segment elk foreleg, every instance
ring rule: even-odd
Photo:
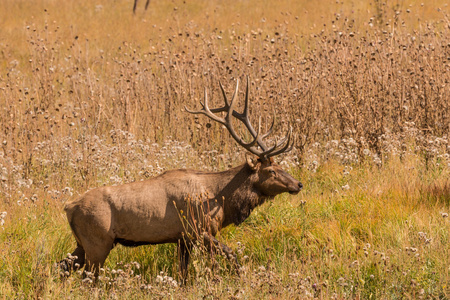
[[[240,269],[240,265],[237,259],[237,257],[233,250],[226,245],[217,240],[215,237],[210,234],[205,232],[203,235],[204,244],[210,252],[220,252],[225,254],[227,258],[228,259],[232,262],[235,268],[237,273],[239,274]]]
[[[179,266],[179,270],[183,286],[184,285],[185,285],[187,280],[188,270],[188,264],[189,262],[190,254],[192,247],[192,243],[181,239],[179,240],[178,241],[178,248]]]

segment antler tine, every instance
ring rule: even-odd
[[[294,145],[295,145],[296,139],[295,135],[293,135],[293,139],[291,144],[290,147],[285,150],[284,153],[289,152],[293,149]]]
[[[202,111],[196,111],[190,110],[185,104],[184,108],[186,112],[193,114],[204,114],[204,112]]]
[[[265,134],[261,136],[261,139],[264,139],[271,134],[275,123],[275,118],[273,118],[272,121],[271,127],[269,129]]]
[[[277,143],[277,148],[283,145],[284,143],[285,145],[286,139],[287,141],[290,137],[291,131],[292,131],[290,128],[290,130],[287,135],[288,136],[285,136],[282,140]]]
[[[249,76],[247,76],[247,83],[245,97],[244,107],[244,111],[242,115],[246,118],[248,119],[248,115],[249,101]]]
[[[225,103],[223,107],[210,109],[212,113],[223,112],[229,112],[230,110],[230,106],[232,105],[233,101],[238,93],[239,79],[237,79],[236,88],[232,98],[231,102],[229,102],[225,91],[223,86],[221,82],[219,80],[219,84],[223,98]],[[234,110],[232,110],[232,112],[233,116],[239,119],[240,121],[244,122],[243,118],[244,114],[241,114]],[[253,137],[255,137],[256,133],[254,130],[251,132]],[[248,101],[248,96],[246,96],[247,101]],[[247,103],[245,104],[247,108]],[[248,88],[247,86],[247,90],[248,92]]]
[[[198,111],[193,111],[189,109],[185,106],[185,110],[189,113],[194,114],[203,114],[212,119],[224,125],[226,125],[226,123],[224,119],[216,115],[209,109],[208,102],[207,90],[205,87],[205,96],[204,103],[202,103],[200,102],[202,106],[202,109]]]
[[[219,81],[219,85],[225,102],[225,107],[227,107],[227,108],[231,105],[228,102],[228,100],[223,86],[220,80]],[[239,82],[239,79],[236,81]]]
[[[265,154],[267,157],[267,158],[283,153],[291,151],[293,147],[295,141],[295,137],[292,143],[290,143],[291,138],[292,134],[292,126],[290,126],[290,129],[286,137],[280,142],[275,144],[276,147],[283,145],[285,142],[285,146],[277,150],[277,151],[265,153]]]
[[[236,83],[236,87],[234,92],[230,103],[227,111],[227,116],[226,114],[225,120],[231,124],[231,119],[233,115],[234,109],[236,102],[236,97],[238,93],[239,83],[239,79],[237,79]],[[226,104],[228,104],[227,101],[226,95],[224,93],[224,97]],[[223,86],[222,89],[223,91]]]
[[[259,119],[258,133],[254,134],[254,128],[248,123],[248,118],[242,119],[243,114],[237,113],[234,109],[236,102],[236,97],[238,94],[239,84],[239,80],[237,78],[236,87],[229,105],[225,119],[226,124],[225,125],[232,136],[238,143],[240,145],[250,152],[258,156],[262,155],[260,150],[259,152],[254,146],[256,144],[260,145],[260,138],[259,138],[261,127],[261,116]],[[235,116],[240,120],[246,125],[249,130],[253,130],[252,136],[254,137],[253,141],[246,143],[237,135],[234,129],[232,122],[232,117]],[[226,97],[225,93],[223,97]],[[248,128],[247,124],[250,126]]]
[[[255,131],[249,120],[249,78],[247,75],[247,84],[246,89],[244,106],[244,110],[242,114],[238,114],[238,119],[242,121],[249,130],[252,136],[255,137]],[[259,142],[258,145],[263,149],[263,151],[267,148],[265,144],[261,145]],[[261,140],[260,142],[262,142],[262,138]]]
[[[249,131],[253,138],[256,138],[258,134],[257,134],[255,130],[251,124],[249,118],[249,89],[250,85],[249,76],[247,76],[247,84],[246,88],[244,105],[244,109],[243,113],[238,113],[235,111],[233,111],[233,115],[243,123]],[[267,132],[263,137],[260,138],[256,141],[258,145],[262,150],[261,153],[265,151],[267,151],[267,145],[263,142],[264,136],[267,136]]]
[[[259,119],[258,133],[257,131],[256,137],[251,141],[252,142],[246,143],[240,138],[236,135],[235,139],[239,144],[252,153],[258,156],[260,156],[260,153],[254,146],[258,141],[260,133],[261,127],[261,116]],[[231,132],[230,132],[234,138],[234,129],[232,134]],[[232,128],[232,124],[230,127]]]
[[[230,106],[229,102],[228,104],[228,99],[225,92],[224,88],[222,84],[219,79],[219,84],[223,97],[225,103],[223,107],[217,108],[210,109],[212,110],[210,111],[214,113],[228,111]],[[236,112],[232,112],[234,113],[232,114],[236,116],[237,113]]]
[[[235,117],[239,120],[244,124],[249,131],[252,136],[254,140],[246,145],[252,145],[252,149],[245,148],[257,156],[261,156],[261,153],[267,150],[267,147],[260,136],[259,138],[261,127],[261,117],[259,120],[259,127],[257,133],[249,121],[248,113],[249,107],[249,77],[247,77],[247,84],[245,96],[245,104],[243,113],[239,113],[234,110],[235,105],[236,101],[235,101],[238,94],[239,86],[239,79],[237,79],[236,87],[231,100],[228,104],[229,104],[229,108],[227,110],[227,114],[225,118],[226,122],[229,123],[232,129],[231,121],[233,115]],[[253,147],[256,143],[262,149],[261,151]],[[241,138],[239,143],[244,146]],[[223,87],[221,87],[222,91],[224,92]],[[224,98],[227,96],[224,93]],[[233,134],[235,134],[233,128]]]

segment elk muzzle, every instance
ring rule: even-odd
[[[295,184],[289,191],[289,194],[293,195],[297,195],[301,190],[303,188],[303,184],[302,183],[298,181],[296,186]]]

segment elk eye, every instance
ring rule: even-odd
[[[269,173],[273,175],[276,175],[276,172],[273,170],[269,170]]]

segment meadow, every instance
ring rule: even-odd
[[[245,0],[151,1],[148,11],[144,11],[142,0],[133,16],[131,0],[64,1],[46,0],[3,0],[0,12],[0,295],[4,299],[88,298],[93,299],[152,298],[227,299],[450,299],[450,30],[449,9],[446,1],[319,1],[265,1]],[[266,130],[275,117],[276,133],[282,137],[291,125],[296,139],[295,148],[278,159],[280,164],[303,183],[305,189],[297,195],[282,195],[256,209],[242,225],[225,227],[217,237],[236,251],[243,268],[239,276],[221,255],[212,257],[199,245],[194,251],[187,285],[180,288],[176,245],[145,246],[134,248],[116,247],[109,256],[97,284],[77,273],[64,280],[55,264],[74,249],[75,243],[63,209],[65,203],[92,188],[141,180],[178,167],[218,171],[243,163],[246,151],[238,147],[225,129],[203,117],[187,114],[183,107],[198,108],[206,88],[213,106],[221,104],[219,80],[230,96],[238,78],[242,82],[238,96],[243,100],[246,75],[250,78],[251,115],[254,124],[260,115]]]

